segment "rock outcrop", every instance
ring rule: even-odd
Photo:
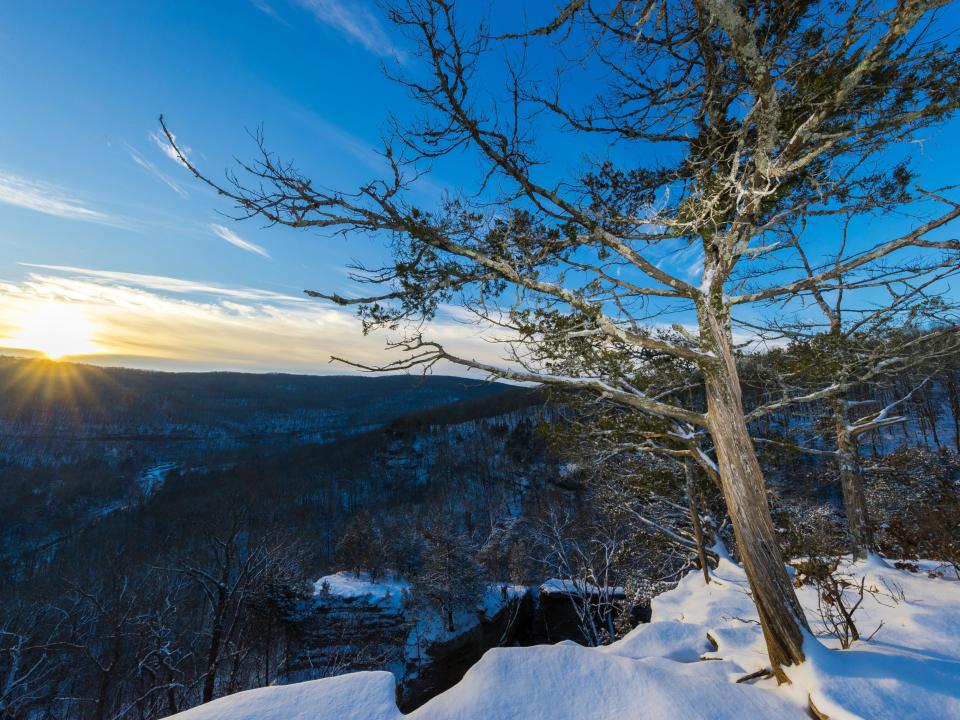
[[[402,581],[373,582],[342,572],[317,581],[315,594],[297,622],[291,627],[288,639],[289,653],[281,682],[290,683],[364,670],[390,670],[397,679],[398,704],[409,711],[457,683],[466,671],[490,648],[517,644],[530,625],[532,606],[529,593],[520,588],[492,586],[475,609],[458,611],[454,631],[450,633],[433,610],[411,604],[408,585]]]
[[[346,573],[338,573],[317,581],[315,594],[288,638],[290,651],[282,682],[290,683],[364,670],[390,670],[396,678],[398,706],[407,713],[459,682],[468,669],[493,647],[550,644],[565,640],[586,643],[570,594],[552,585],[534,589],[503,585],[490,586],[475,608],[460,610],[455,617],[455,630],[451,633],[435,611],[412,602],[409,585],[401,580],[375,582]],[[649,621],[649,606],[629,609],[631,625]]]

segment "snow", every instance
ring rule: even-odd
[[[875,595],[867,594],[854,619],[863,637],[868,637],[883,622],[873,640],[857,642],[848,650],[839,650],[839,641],[826,634],[818,613],[816,591],[808,584],[797,591],[815,636],[806,641],[807,663],[787,670],[793,684],[778,687],[772,679],[755,683],[755,687],[791,699],[802,710],[810,702],[832,719],[960,717],[960,650],[956,642],[956,628],[960,626],[960,584],[954,579],[929,577],[927,572],[913,573],[896,569],[875,558],[864,562],[842,564],[839,571],[858,583],[866,575],[866,587],[877,591]],[[692,657],[703,648],[700,639],[708,634],[720,647],[701,656],[723,658],[720,662],[697,663],[726,668],[737,678],[768,666],[763,640],[742,568],[724,559],[716,574],[716,581],[707,586],[694,574],[687,575],[676,589],[652,599],[653,622],[637,628],[624,639],[603,650],[635,656],[650,651],[664,657]],[[683,630],[662,627],[668,617],[687,627]],[[921,566],[930,571],[936,564],[927,562]]]
[[[632,633],[613,645],[601,648],[601,652],[605,652],[632,659],[639,659],[658,657],[684,663],[695,662],[715,648],[708,641],[706,635],[699,626],[676,621],[665,621],[650,624],[644,627],[644,632]]]
[[[589,582],[581,580],[551,578],[542,584],[539,589],[540,594],[550,595],[554,594],[579,596],[585,594],[616,596],[624,596],[625,592],[623,587],[608,587],[603,589]]]
[[[126,509],[127,505],[121,500],[114,500],[103,505],[91,511],[90,517],[96,519],[101,519],[121,510]]]
[[[715,268],[712,266],[704,269],[701,281],[700,291],[703,296],[708,296],[712,286],[715,274]]]
[[[878,559],[842,564],[839,571],[876,592],[867,594],[855,619],[864,638],[884,622],[874,637],[841,651],[837,639],[827,636],[818,617],[816,591],[808,584],[797,590],[814,634],[806,639],[807,663],[786,669],[793,682],[779,686],[771,678],[740,683],[735,680],[768,666],[762,635],[743,570],[724,556],[709,585],[695,572],[685,576],[676,588],[652,600],[653,622],[638,627],[621,640],[605,648],[585,648],[569,642],[525,648],[494,648],[469,670],[460,683],[408,715],[401,715],[393,702],[393,678],[387,673],[364,673],[243,693],[176,715],[177,720],[360,720],[503,720],[520,717],[530,720],[616,719],[639,716],[649,720],[750,718],[808,719],[810,703],[834,720],[960,717],[960,652],[955,633],[960,624],[960,584],[953,575],[935,577],[935,562],[922,562],[919,574],[893,568]]]
[[[477,604],[477,610],[484,618],[491,618],[501,611],[506,604],[512,600],[519,600],[526,594],[527,590],[525,586],[508,583],[495,583],[488,586],[483,596]]]
[[[316,720],[321,717],[339,720],[393,720],[402,717],[395,704],[395,679],[390,672],[360,672],[290,685],[265,687],[234,694],[191,709],[173,716],[177,720]]]
[[[960,585],[952,574],[947,578],[931,578],[925,572],[916,574],[887,567],[877,558],[847,569],[855,578],[866,573],[868,586],[874,582],[883,593],[889,584],[897,595],[901,591],[905,600],[896,603],[881,595],[882,605],[868,595],[862,610],[855,618],[863,636],[872,633],[882,620],[883,624],[872,641],[856,643],[848,650],[837,650],[836,640],[829,647],[809,641],[805,646],[810,662],[790,673],[796,685],[809,687],[812,701],[820,711],[838,720],[849,718],[960,718],[960,650],[957,646],[957,630],[960,626]],[[931,570],[936,563],[921,564]]]
[[[746,717],[789,718],[794,705],[776,694],[745,686],[728,684],[726,673],[714,663],[680,663],[656,657],[634,660],[568,643],[528,648],[497,648],[489,651],[453,689],[438,696],[408,716],[417,720],[494,720],[520,718],[527,720],[562,720],[642,718],[736,720]]]
[[[402,579],[384,579],[373,582],[366,573],[357,574],[345,571],[321,577],[314,584],[314,601],[321,604],[329,599],[350,602],[359,602],[389,611],[401,612],[411,589],[410,583]],[[507,583],[496,583],[488,586],[474,609],[464,609],[457,612],[456,616],[458,632],[479,614],[487,618],[493,617],[511,600],[521,597],[526,591],[526,587]],[[438,616],[434,618],[429,618],[445,626],[445,621]],[[447,634],[445,630],[440,635]]]
[[[385,609],[401,610],[405,596],[410,590],[410,584],[402,579],[374,581],[365,573],[358,574],[342,571],[334,574],[321,577],[314,585],[314,597],[317,602],[323,602],[326,597],[334,597],[341,600],[362,602],[369,605],[375,605]]]

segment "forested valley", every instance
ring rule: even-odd
[[[503,641],[525,644],[571,639],[590,646],[611,643],[648,618],[651,597],[669,588],[693,567],[710,574],[717,547],[735,548],[719,490],[706,471],[686,458],[652,455],[637,446],[639,428],[625,428],[617,410],[584,396],[446,377],[338,378],[240,375],[181,376],[5,359],[4,370],[48,390],[27,397],[8,384],[3,407],[3,609],[0,648],[3,717],[158,718],[243,689],[368,669],[391,669],[407,707],[414,707],[456,681],[477,654]],[[876,548],[910,567],[910,558],[939,557],[941,573],[956,575],[960,566],[955,526],[960,516],[958,356],[951,354],[856,389],[861,415],[896,417],[862,434],[857,456]],[[828,567],[851,550],[829,402],[812,402],[768,413],[751,425],[770,484],[769,500],[784,558],[810,557]],[[781,391],[769,382],[774,369],[791,363],[798,374],[820,372],[799,346],[740,356],[748,407],[760,407]],[[121,399],[94,407],[57,391],[65,373],[107,383]],[[429,650],[448,662],[444,652],[467,653],[450,676],[430,668]],[[187,453],[179,437],[193,432]],[[295,387],[297,403],[282,396]]]
[[[223,9],[216,3],[87,4],[48,12],[15,2],[0,17],[0,78],[20,112],[2,114],[5,162],[0,171],[0,342],[13,356],[0,361],[0,718],[22,720],[615,720],[960,718],[960,236],[960,5],[944,0],[566,0],[556,3],[446,0],[252,0]],[[179,374],[105,367],[125,363],[145,368],[255,370]],[[6,28],[11,15],[33,31]]]

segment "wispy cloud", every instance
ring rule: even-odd
[[[131,225],[128,220],[92,208],[84,202],[58,186],[45,182],[32,180],[0,170],[0,203],[28,209],[48,215],[116,227],[127,228]]]
[[[160,170],[151,162],[145,158],[129,144],[125,144],[132,161],[166,185],[182,198],[187,198],[187,192],[168,176]]]
[[[270,3],[265,0],[251,0],[251,3],[259,10],[274,20],[284,25],[290,25],[287,21],[281,17],[274,7]]]
[[[351,368],[327,363],[331,355],[343,356],[372,365],[391,359],[384,354],[384,335],[364,335],[353,312],[321,301],[290,297],[259,289],[233,288],[169,277],[61,266],[30,265],[35,271],[19,282],[0,282],[0,306],[6,309],[0,317],[0,347],[15,348],[14,341],[40,312],[49,313],[51,308],[64,307],[64,316],[84,317],[89,323],[90,341],[99,354],[86,357],[85,361],[134,366],[185,369],[229,369],[345,373]],[[452,351],[494,363],[496,348],[488,341],[465,332],[462,324],[438,320],[429,327],[430,335],[444,341]],[[196,298],[183,295],[199,291],[205,294]]]
[[[153,131],[148,134],[149,139],[170,159],[182,166],[186,167],[186,165],[177,153],[176,149],[172,146],[167,138],[158,131]],[[192,152],[190,147],[178,143],[178,147],[185,157],[189,159]],[[174,141],[176,141],[176,136],[174,135]]]
[[[251,301],[292,302],[296,303],[311,302],[305,297],[286,294],[256,288],[234,287],[165,276],[46,264],[20,263],[21,266],[62,273],[81,278],[87,281],[125,285],[169,293],[207,295]]]
[[[214,234],[229,243],[245,251],[257,254],[266,258],[270,257],[269,253],[262,247],[249,241],[243,239],[230,229],[224,226],[217,224],[210,224],[210,229]]]
[[[404,53],[396,47],[376,17],[365,4],[357,0],[294,0],[300,5],[311,11],[317,20],[334,28],[351,40],[360,44],[370,52],[383,57],[391,56],[400,61],[404,60]]]

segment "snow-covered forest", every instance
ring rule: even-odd
[[[670,689],[689,682],[689,717],[720,717],[722,702],[756,703],[756,713],[804,713],[796,689],[781,697],[740,688],[777,684],[758,676],[726,690],[726,683],[768,668],[720,491],[706,473],[669,458],[583,443],[582,424],[596,421],[596,403],[505,386],[464,385],[454,378],[427,378],[405,388],[407,412],[371,414],[338,440],[318,443],[308,423],[300,439],[258,437],[241,446],[157,461],[170,447],[147,436],[118,459],[109,436],[76,466],[57,455],[17,454],[37,431],[18,436],[28,419],[57,413],[5,413],[5,478],[20,478],[4,505],[3,671],[5,717],[166,717],[208,700],[271,684],[276,690],[209,706],[199,717],[395,717],[399,710],[445,714],[444,703],[472,707],[470,716],[580,717],[601,690],[607,699],[595,711],[613,716],[639,703],[658,712],[687,707]],[[955,525],[960,512],[955,356],[910,374],[892,375],[874,410],[929,378],[897,411],[902,422],[871,430],[861,444],[860,466],[878,560],[851,564],[839,464],[830,433],[817,430],[832,412],[824,402],[780,412],[755,426],[776,532],[813,632],[829,646],[881,654],[861,661],[906,676],[885,698],[898,696],[897,712],[924,694],[923,678],[933,677],[939,689],[922,703],[948,701],[959,554]],[[825,678],[836,661],[825,655],[804,676],[826,710],[848,686]],[[756,388],[771,357],[744,358],[744,385]],[[316,417],[340,412],[330,395],[314,402]],[[312,681],[372,670],[346,685]],[[234,389],[232,396],[215,394],[228,408],[254,392]],[[86,438],[95,434],[102,417],[73,425]],[[517,657],[488,655],[495,647],[520,647]],[[277,376],[259,382],[297,384],[301,378]],[[566,641],[555,656],[536,648]],[[509,678],[512,696],[491,689]],[[931,676],[910,665],[929,658]],[[420,410],[451,395],[465,399]],[[219,411],[208,409],[207,422],[216,425]],[[147,414],[137,420],[146,426],[160,420]],[[577,655],[576,646],[604,649]],[[150,381],[136,391],[149,398]]]
[[[954,168],[923,152],[931,137],[955,131],[960,100],[960,14],[942,0],[827,2],[800,0],[572,0],[506,17],[487,2],[392,0],[359,16],[339,2],[309,2],[312,12],[380,53],[382,77],[406,99],[383,109],[380,152],[358,154],[359,181],[338,180],[328,163],[299,162],[297,142],[274,145],[262,127],[222,160],[198,151],[182,107],[160,117],[151,139],[209,204],[244,228],[258,222],[303,248],[304,258],[343,257],[345,283],[323,276],[294,303],[314,304],[384,347],[344,346],[330,360],[350,377],[149,374],[16,359],[1,364],[0,457],[7,491],[0,507],[0,716],[33,720],[513,718],[960,718],[960,322],[960,196]],[[269,252],[218,223],[217,237],[268,260]],[[283,23],[270,2],[257,8]]]

